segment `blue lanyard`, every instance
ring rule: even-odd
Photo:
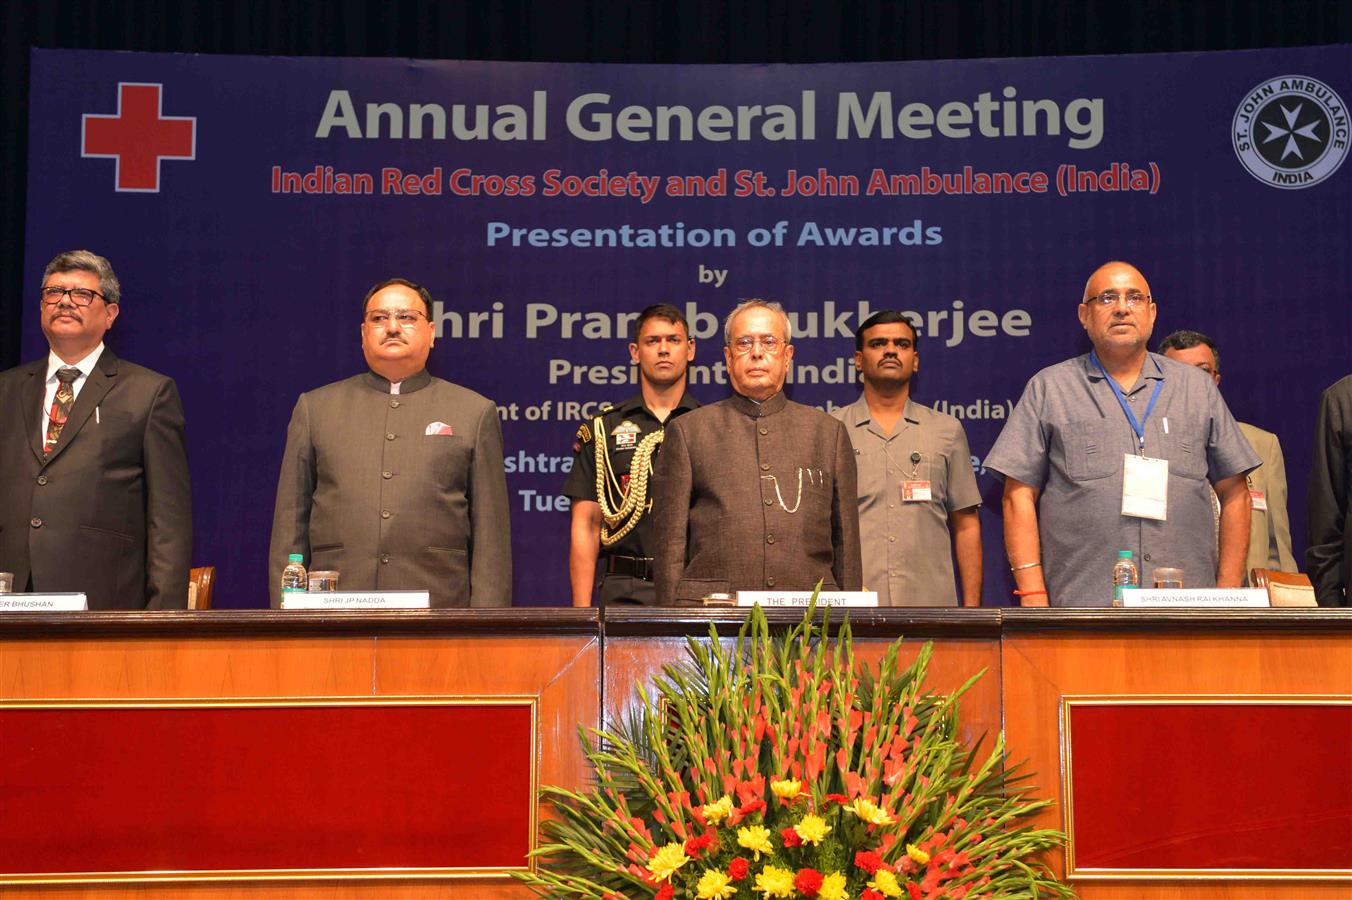
[[[1163,378],[1158,379],[1156,383],[1143,417],[1139,422],[1136,418],[1122,390],[1113,378],[1109,376],[1095,352],[1091,351],[1091,358],[1108,383],[1127,418],[1138,439],[1138,447],[1143,453],[1145,444],[1145,433],[1144,426],[1155,406],[1163,386]]]

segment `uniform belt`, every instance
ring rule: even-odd
[[[622,575],[649,581],[653,581],[652,570],[653,559],[616,555],[608,555],[606,559],[605,574],[610,575]]]

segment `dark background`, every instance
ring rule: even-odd
[[[307,2],[171,2],[167,0],[8,0],[0,3],[0,186],[0,370],[18,364],[20,307],[34,291],[22,283],[28,130],[29,51],[30,47],[278,55],[373,56],[456,59],[630,63],[806,63],[1218,50],[1352,42],[1352,3],[1345,0],[1216,2],[1092,0],[986,0],[982,2],[770,2],[766,0],[668,0],[664,2],[584,0],[480,0],[473,2],[314,0]]]

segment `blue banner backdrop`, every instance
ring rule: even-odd
[[[33,50],[26,283],[36,288],[44,262],[59,250],[85,246],[111,258],[124,284],[123,313],[110,340],[121,355],[176,377],[187,409],[198,562],[218,565],[220,606],[266,605],[266,546],[286,424],[298,393],[361,370],[359,301],[370,283],[397,274],[428,284],[437,301],[432,372],[480,391],[500,404],[505,434],[519,605],[567,603],[567,510],[560,494],[578,418],[635,390],[623,315],[664,300],[686,308],[698,341],[692,391],[705,402],[727,395],[718,322],[740,297],[774,297],[793,311],[798,347],[793,398],[825,407],[855,400],[852,330],[869,311],[892,307],[914,312],[922,324],[916,398],[964,419],[985,500],[986,603],[1006,602],[997,479],[980,465],[1029,375],[1088,347],[1074,313],[1087,274],[1105,259],[1129,259],[1147,274],[1160,309],[1155,335],[1195,327],[1220,342],[1224,393],[1237,417],[1278,433],[1286,451],[1296,549],[1303,553],[1304,491],[1318,391],[1349,370],[1352,188],[1346,98],[1352,98],[1352,46],[1226,53],[802,66],[638,66],[212,56]],[[26,304],[24,359],[46,349]]]

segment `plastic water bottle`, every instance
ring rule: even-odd
[[[282,593],[293,592],[305,592],[307,588],[307,573],[303,561],[303,554],[289,554],[287,565],[282,572],[281,581],[281,589]]]
[[[1126,587],[1134,588],[1139,587],[1139,571],[1133,559],[1133,553],[1129,550],[1121,550],[1118,554],[1118,558],[1113,568],[1112,576],[1113,592],[1113,607],[1123,607],[1122,589]]]

